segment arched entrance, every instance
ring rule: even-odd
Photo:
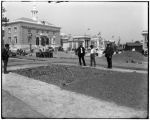
[[[36,37],[36,45],[39,45],[39,37]]]
[[[49,45],[49,38],[46,36],[41,36],[41,44],[42,46]]]
[[[45,46],[45,40],[43,36],[41,38],[41,45],[44,46]]]
[[[49,38],[46,38],[46,45],[49,45]]]

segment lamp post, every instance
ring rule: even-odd
[[[53,36],[53,43],[55,49],[55,40],[56,36]]]
[[[89,28],[87,29],[88,35],[90,39],[87,39],[85,45],[86,49],[88,49],[89,45],[88,41],[89,43],[92,37],[90,32],[91,30],[91,28]]]
[[[32,49],[32,42],[31,44],[32,38],[32,33],[28,33],[28,40],[29,44],[30,52],[33,52],[31,51]]]

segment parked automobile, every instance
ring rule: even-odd
[[[148,56],[148,50],[145,50],[144,53],[145,56]]]
[[[39,52],[36,52],[36,57],[48,58],[52,58],[53,56],[54,48],[53,47],[49,47],[45,49],[40,48],[42,49],[39,49]]]
[[[64,49],[60,46],[58,49],[58,51],[64,51]]]
[[[9,56],[12,57],[16,56],[17,54],[17,48],[15,47],[10,47],[10,49]]]
[[[48,47],[48,51],[53,52],[54,50],[54,48],[52,47]]]
[[[16,56],[18,54],[14,52],[13,52],[10,50],[9,56],[12,57]]]

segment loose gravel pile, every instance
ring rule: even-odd
[[[123,53],[114,55],[113,58],[115,59],[119,59],[117,60],[121,59],[125,61],[133,61],[131,60],[136,61],[143,61],[147,62],[148,60],[148,58],[144,56],[140,53],[135,51],[124,51]]]

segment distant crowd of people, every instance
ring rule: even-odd
[[[112,56],[114,52],[113,48],[111,44],[112,43],[108,43],[106,48],[103,53],[104,55],[105,53],[105,58],[106,56],[108,66],[106,67],[111,68],[112,68]],[[9,48],[9,44],[5,44],[5,46],[2,50],[2,60],[4,64],[4,73],[8,73],[7,68],[8,61],[10,52]],[[81,44],[76,51],[76,54],[78,55],[79,61],[79,63],[82,67],[82,65],[85,66],[86,66],[86,63],[84,58],[85,56],[85,48],[81,45],[83,44]],[[90,48],[91,48],[90,51],[90,66],[92,66],[96,67],[96,61],[95,59],[96,55],[96,51],[93,45],[91,45]],[[49,49],[50,51],[52,50],[50,49]]]

